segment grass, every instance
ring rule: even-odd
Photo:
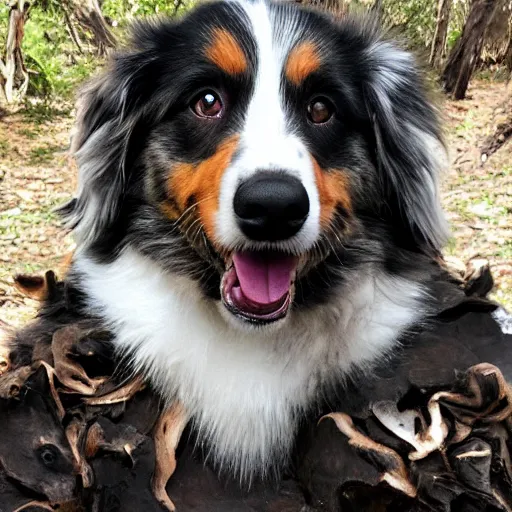
[[[60,146],[52,145],[31,148],[29,152],[28,163],[30,165],[37,165],[47,163],[53,160],[55,153],[65,151],[63,150],[67,149]]]
[[[41,136],[41,132],[40,130],[36,128],[36,129],[23,128],[17,131],[23,137],[24,137],[29,140],[33,140],[37,138],[40,134]]]
[[[51,223],[57,223],[59,219],[57,214],[53,210],[44,211],[24,212],[19,209],[17,210],[9,210],[0,213],[0,238],[10,238],[10,235],[17,239],[23,236],[25,226],[26,227],[30,227],[45,226]]]
[[[457,242],[455,238],[451,237],[448,241],[445,248],[445,253],[451,256],[455,256],[457,251]]]
[[[469,111],[466,117],[463,122],[460,123],[455,129],[457,134],[459,135],[464,134],[471,131],[475,128],[474,115],[473,111]]]
[[[8,141],[3,139],[0,139],[0,158],[4,158],[8,153],[10,149],[10,145]]]
[[[40,264],[35,264],[25,263],[23,266],[24,273],[27,274],[33,274],[44,273],[45,271],[44,267]]]
[[[479,151],[487,137],[492,134],[512,106],[505,101],[509,94],[504,83],[487,80],[483,81],[473,80],[467,100],[456,102],[446,102],[444,106],[445,118],[447,122],[447,142],[454,162],[444,186],[444,207],[448,212],[452,225],[453,237],[446,249],[446,254],[457,257],[463,262],[475,257],[488,259],[495,278],[496,286],[492,297],[504,304],[508,309],[512,310],[512,167],[512,142],[506,143],[481,166]]]
[[[40,132],[39,128],[42,124],[55,122],[56,119],[69,117],[72,111],[72,107],[70,102],[65,102],[59,106],[57,106],[53,103],[48,101],[34,100],[29,100],[26,101],[23,111],[23,122],[32,126],[29,130],[39,134]]]

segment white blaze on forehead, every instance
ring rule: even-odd
[[[286,135],[286,121],[281,98],[281,75],[284,64],[283,48],[276,47],[274,43],[273,28],[267,6],[262,2],[257,2],[253,4],[247,4],[246,9],[252,24],[253,33],[256,40],[258,55],[258,63],[254,93],[247,112],[243,136],[244,143],[249,147],[255,146],[262,143],[269,143],[277,137],[283,139]],[[276,155],[268,154],[269,159]],[[268,149],[274,149],[273,145]]]
[[[282,78],[286,60],[298,37],[298,24],[293,17],[278,18],[264,1],[257,0],[253,3],[247,2],[239,4],[248,16],[257,50],[257,66],[253,93],[247,109],[239,143],[239,150],[237,156],[225,173],[222,181],[217,220],[217,230],[218,242],[227,247],[233,248],[248,242],[237,227],[233,209],[233,198],[239,184],[258,171],[265,170],[273,170],[285,172],[300,179],[307,191],[310,203],[310,212],[307,220],[300,232],[286,243],[286,249],[305,250],[315,244],[319,231],[320,205],[316,186],[313,163],[305,145],[294,132],[293,125],[285,109],[285,101],[282,85]]]

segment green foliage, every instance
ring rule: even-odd
[[[98,59],[89,54],[81,55],[71,40],[60,12],[55,9],[49,9],[45,11],[36,7],[31,12],[30,17],[25,27],[25,34],[22,47],[25,55],[27,68],[31,71],[31,77],[29,94],[36,96],[69,98],[78,84],[91,74],[98,64]]]
[[[9,141],[1,139],[0,140],[0,158],[4,158],[7,155],[10,150],[10,146]]]
[[[67,99],[72,96],[77,86],[98,67],[98,58],[89,54],[80,54],[70,38],[60,7],[60,3],[56,0],[49,0],[46,5],[47,9],[43,10],[40,3],[35,3],[30,12],[28,20],[25,25],[25,32],[22,44],[22,50],[25,58],[25,62],[30,74],[29,95],[45,98],[58,97]],[[4,46],[7,33],[9,8],[3,1],[0,5],[0,45]]]
[[[196,0],[105,0],[102,6],[102,12],[122,28],[127,26],[134,18],[164,14],[171,15],[175,15],[186,10],[191,8],[194,4]]]
[[[54,121],[59,117],[65,117],[69,116],[72,109],[70,102],[65,101],[61,98],[56,98],[52,103],[51,98],[43,98],[42,102],[40,98],[27,98],[25,105],[24,117],[23,121],[32,126],[32,128],[37,127],[35,134],[35,136],[29,136],[29,138],[37,138],[35,137],[41,133],[39,131],[41,126],[48,122]]]
[[[5,2],[1,2],[0,5],[0,43],[4,48],[7,31],[8,25],[8,21],[9,7]]]
[[[57,98],[70,99],[74,94],[78,85],[91,75],[103,62],[84,44],[83,53],[72,40],[61,1],[57,0],[36,0],[33,4],[25,29],[25,33],[22,45],[26,65],[30,73],[29,96],[47,99]],[[128,27],[135,18],[154,15],[178,15],[191,7],[197,0],[105,0],[102,4],[102,11],[117,38],[122,41]],[[9,8],[5,2],[0,2],[0,44],[4,47],[8,24]]]
[[[429,46],[432,40],[436,25],[437,7],[437,2],[430,0],[407,0],[403,1],[389,0],[384,0],[383,3],[384,14],[383,19],[384,24],[393,32],[397,32],[405,37],[409,46],[413,48],[425,48]]]
[[[384,20],[385,25],[395,33],[402,34],[410,47],[416,49],[425,49],[430,47],[435,32],[437,16],[437,1],[427,0],[406,0],[402,1],[390,0],[383,0]],[[448,51],[452,48],[460,36],[467,16],[470,0],[454,0],[452,2],[447,40]]]
[[[44,146],[31,148],[28,161],[29,165],[38,165],[46,163],[52,161],[56,152],[60,151],[64,151],[66,149],[59,146],[51,145],[46,145]]]
[[[462,33],[462,29],[456,28],[454,28],[448,32],[447,39],[447,45],[448,49],[452,49],[453,48],[460,37]]]
[[[451,50],[455,45],[462,33],[466,19],[469,13],[470,2],[467,0],[454,0],[452,4],[449,23],[447,39],[447,44],[448,50]]]

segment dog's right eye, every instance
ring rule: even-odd
[[[224,112],[224,106],[221,98],[215,91],[207,91],[201,93],[194,101],[192,105],[192,109],[197,116],[204,118],[221,118]]]

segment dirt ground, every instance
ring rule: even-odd
[[[76,186],[76,170],[68,153],[70,131],[73,123],[73,111],[57,110],[48,111],[33,108],[28,112],[6,115],[0,119],[0,319],[19,326],[34,314],[37,303],[20,295],[12,284],[12,275],[19,273],[42,273],[48,269],[60,270],[64,257],[73,249],[72,239],[60,225],[58,216],[54,211],[55,207],[70,199]],[[476,81],[470,89],[468,99],[460,102],[445,101],[442,107],[451,164],[443,182],[443,201],[452,227],[453,237],[445,250],[447,256],[463,261],[475,258],[484,258],[490,261],[496,283],[494,297],[512,310],[512,141],[506,144],[481,167],[479,147],[505,115],[505,102],[510,93],[504,83]]]

